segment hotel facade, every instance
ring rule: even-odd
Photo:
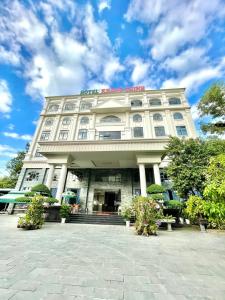
[[[135,195],[141,195],[146,196],[146,187],[153,183],[162,184],[165,180],[163,169],[167,164],[164,154],[170,136],[195,138],[196,134],[194,124],[191,116],[190,107],[185,96],[185,88],[154,90],[145,90],[143,86],[134,88],[124,89],[82,91],[80,95],[47,97],[29,150],[25,158],[22,170],[15,189],[23,191],[29,190],[33,186],[39,183],[45,183],[51,190],[53,195],[60,201],[66,191],[72,191],[76,194],[82,210],[90,213],[94,211],[107,211],[113,212],[117,211],[119,206],[123,206],[130,202]],[[168,188],[168,198],[174,198],[174,192]]]

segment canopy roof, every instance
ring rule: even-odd
[[[24,196],[24,192],[18,191],[11,191],[10,193],[0,196],[0,203],[20,203],[16,201],[16,198],[22,197]]]

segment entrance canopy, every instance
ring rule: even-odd
[[[0,203],[18,203],[20,202],[16,201],[17,198],[22,197],[24,196],[24,192],[14,191],[11,192],[2,196],[0,196]]]

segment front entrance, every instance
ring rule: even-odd
[[[95,190],[94,195],[93,211],[98,212],[104,212],[117,213],[118,211],[118,209],[121,204],[121,191],[119,190]]]

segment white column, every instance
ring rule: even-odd
[[[60,201],[61,201],[63,191],[65,184],[66,177],[67,173],[67,164],[62,164],[62,166],[59,179],[57,191],[56,195],[56,199]]]
[[[52,163],[51,165],[50,163],[49,168],[46,182],[46,186],[50,189],[51,187],[54,174],[55,167]]]
[[[141,196],[147,197],[145,196],[147,196],[146,187],[146,180],[145,169],[145,165],[143,164],[139,164],[139,170],[140,182],[141,192]]]
[[[153,164],[153,168],[154,174],[155,184],[157,184],[161,185],[161,180],[159,168],[159,164]]]

